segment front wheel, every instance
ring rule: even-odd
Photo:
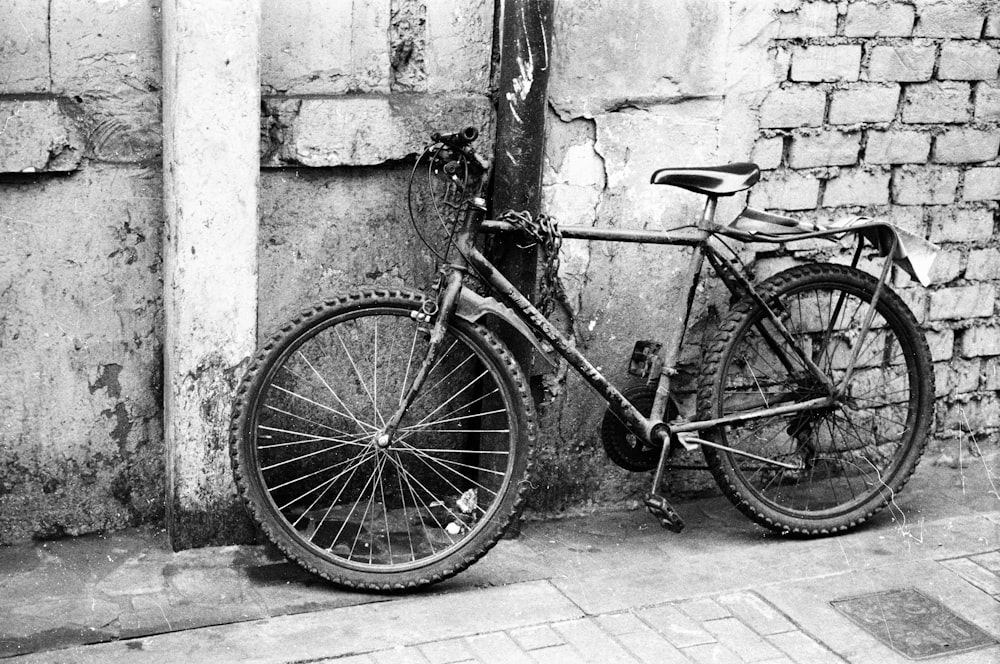
[[[496,543],[523,503],[535,430],[534,410],[523,376],[510,353],[486,328],[455,318],[424,384],[393,436],[384,432],[426,356],[431,326],[418,318],[425,297],[408,291],[365,291],[333,299],[300,316],[267,342],[253,362],[239,389],[231,428],[231,451],[237,483],[250,510],[266,535],[289,557],[316,574],[347,587],[372,590],[395,590],[431,584],[464,570]]]
[[[785,465],[778,465],[706,446],[703,451],[713,475],[728,498],[752,520],[773,530],[808,535],[827,534],[856,527],[884,507],[907,482],[923,453],[932,419],[934,390],[929,348],[912,314],[899,297],[887,287],[881,292],[868,335],[860,336],[878,281],[857,269],[825,264],[794,267],[767,280],[758,289],[801,350],[837,385],[842,381],[852,357],[857,356],[851,382],[833,405],[816,409],[756,418],[742,424],[716,428],[708,434],[714,442]],[[761,305],[745,299],[730,312],[709,350],[699,386],[699,420],[764,410],[828,396],[830,391],[804,367]]]

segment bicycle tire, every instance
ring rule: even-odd
[[[708,466],[724,494],[750,519],[774,531],[809,536],[832,534],[854,528],[885,507],[910,478],[926,446],[933,411],[934,378],[928,345],[914,317],[899,296],[886,286],[880,295],[870,334],[858,352],[857,366],[842,405],[812,412],[773,416],[727,427],[716,427],[706,434],[716,443],[801,467],[793,471],[707,446],[702,447]],[[730,311],[708,351],[699,386],[698,419],[709,419],[732,413],[828,395],[826,389],[783,349],[787,347],[759,304],[746,298]],[[766,280],[758,290],[813,361],[836,383],[844,374],[878,281],[858,269],[840,265],[814,264],[791,268]]]
[[[336,297],[300,314],[260,348],[239,387],[231,421],[230,452],[236,481],[250,513],[265,534],[289,559],[335,584],[352,589],[382,591],[410,589],[441,581],[467,568],[493,547],[523,505],[536,429],[534,408],[524,377],[510,352],[484,327],[455,317],[449,326],[443,350],[391,442],[378,442],[380,430],[396,409],[422,361],[431,325],[415,318],[426,300],[421,293],[403,290],[365,290]]]

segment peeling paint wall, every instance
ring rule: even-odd
[[[100,2],[5,0],[0,3],[0,167],[0,453],[0,544],[31,537],[49,537],[118,528],[163,517],[163,466],[161,346],[161,181],[159,165],[159,32],[155,2]]]

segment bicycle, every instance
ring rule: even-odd
[[[446,193],[437,211],[446,235],[442,266],[432,292],[371,288],[333,297],[300,314],[263,344],[240,384],[232,416],[231,451],[235,478],[249,510],[269,539],[298,564],[338,585],[363,590],[398,590],[431,584],[463,571],[492,548],[518,513],[525,498],[537,428],[527,380],[507,347],[482,322],[487,315],[499,320],[544,356],[555,351],[609,403],[602,439],[613,461],[632,470],[656,470],[646,507],[665,527],[679,531],[684,522],[660,492],[668,459],[679,449],[701,449],[720,490],[750,519],[774,531],[805,536],[837,533],[856,527],[883,508],[907,482],[923,453],[933,412],[934,387],[929,348],[912,313],[889,283],[894,265],[925,283],[934,246],[886,223],[862,218],[818,226],[747,208],[729,225],[714,222],[718,199],[751,188],[761,177],[755,164],[657,170],[651,183],[680,187],[707,197],[698,222],[662,232],[551,225],[519,213],[486,220],[485,190],[491,165],[471,147],[478,133],[472,128],[439,136],[416,162]],[[661,355],[645,352],[647,383],[623,392],[613,386],[476,247],[480,232],[515,232],[557,249],[559,238],[652,243],[693,247],[692,295],[705,260],[731,293],[733,305],[706,351],[698,384],[696,417],[681,419],[669,396],[680,340]],[[782,244],[817,238],[857,241],[851,265],[817,263],[792,267],[755,285],[726,241]],[[865,246],[885,258],[878,278],[858,268]]]

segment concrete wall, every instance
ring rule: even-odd
[[[882,214],[943,244],[938,285],[928,292],[899,283],[928,332],[938,369],[940,448],[953,455],[957,445],[995,443],[1000,410],[996,395],[1000,331],[995,305],[1000,247],[997,242],[1000,11],[983,2],[827,2],[703,0],[617,2],[559,2],[552,36],[545,209],[564,222],[635,228],[670,228],[698,213],[698,196],[647,184],[654,168],[755,158],[767,172],[750,203],[818,218],[857,212]],[[94,531],[158,519],[163,512],[161,232],[159,14],[156,0],[0,0],[0,221],[6,237],[0,245],[0,541]],[[490,90],[493,2],[389,0],[367,3],[283,2],[263,2],[259,305],[260,335],[322,295],[363,283],[425,286],[434,268],[409,229],[404,200],[408,156],[418,150],[431,130],[477,124],[489,137],[493,123]],[[612,375],[622,378],[632,344],[641,337],[669,341],[678,331],[687,255],[666,249],[566,242],[562,268],[578,322],[577,343]],[[603,406],[575,376],[550,376],[533,509],[557,512],[636,497],[646,489],[647,476],[631,476],[606,462],[596,437]],[[697,294],[698,312],[683,358],[688,380],[697,369],[701,341],[725,307],[710,283]],[[845,259],[811,250],[800,254],[756,256],[762,274],[810,257]],[[706,487],[703,473],[674,474],[670,482],[681,491]],[[734,214],[743,200],[731,200],[720,214]]]
[[[31,537],[49,537],[116,528],[161,518],[163,511],[163,444],[161,410],[161,181],[159,165],[159,31],[154,3],[0,0],[0,244],[0,543]]]

